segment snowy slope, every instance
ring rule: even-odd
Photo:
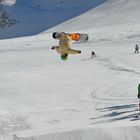
[[[94,34],[96,34],[96,37],[95,35],[94,40],[111,40],[126,39],[135,38],[138,40],[140,36],[140,21],[139,17],[140,7],[140,1],[138,0],[108,0],[108,1],[104,3],[96,8],[94,8],[87,12],[83,14],[78,17],[72,19],[67,22],[66,22],[46,31],[46,32],[50,33],[56,31],[68,31],[70,32],[75,31],[88,32],[90,35],[91,31],[91,28],[94,29]],[[112,36],[112,32],[116,33]]]
[[[71,20],[71,22],[68,21],[68,24],[67,22],[58,26],[59,30],[61,30],[61,27],[62,29],[64,24],[66,29],[70,24],[73,30],[79,29],[77,30],[81,29],[96,28],[100,28],[104,26],[116,25],[128,24],[138,24],[140,23],[139,16],[140,3],[139,0],[116,0],[108,0],[108,1],[104,3],[96,8],[91,9],[90,11],[82,15],[82,17],[80,14],[79,18],[77,17]],[[78,24],[80,21],[80,27],[79,24]],[[57,29],[57,26],[56,28],[53,29]],[[88,24],[91,23],[93,24]],[[91,18],[88,18],[89,17]]]
[[[51,29],[48,31],[34,36],[10,39],[6,40],[0,40],[0,140],[10,140],[15,133],[19,138],[19,140],[33,140],[33,138],[37,140],[45,139],[50,140],[66,139],[69,140],[92,140],[94,136],[97,140],[139,140],[140,121],[136,116],[139,112],[138,107],[137,90],[137,86],[140,81],[140,75],[139,54],[134,54],[134,48],[136,43],[140,45],[139,19],[138,16],[137,9],[139,5],[139,0],[118,0],[117,2],[114,0],[110,0],[93,9],[77,17]],[[57,40],[52,39],[52,31],[61,29],[68,31],[87,32],[90,38],[87,43],[75,43],[74,41],[72,48],[83,51],[78,55],[70,55],[68,61],[61,61],[60,56],[53,50],[51,50],[51,46],[59,44]],[[108,11],[112,11],[116,9],[123,9],[124,6],[124,10],[119,10],[117,16],[116,14],[108,15]],[[115,16],[119,18],[119,16],[124,18],[123,24],[121,21],[114,22]],[[90,58],[93,50],[96,52],[97,57],[93,59]],[[98,20],[94,21],[97,17],[97,13],[100,15]],[[84,23],[88,25],[87,29]],[[36,11],[40,11],[37,7]],[[134,12],[136,16],[132,16]],[[128,18],[130,14],[132,18]],[[135,22],[131,22],[133,18]]]
[[[42,32],[47,29],[63,22],[67,20],[77,16],[100,4],[105,2],[107,0],[93,0],[95,1],[87,0],[73,0],[69,1],[65,0],[17,0],[15,4],[10,6],[9,5],[5,6],[5,8],[12,18],[15,18],[19,23],[14,25],[9,28],[0,29],[0,39],[3,39],[17,37],[29,36],[32,35]]]

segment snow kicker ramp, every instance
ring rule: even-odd
[[[123,127],[105,128],[95,128],[83,130],[78,130],[63,132],[55,133],[44,135],[37,136],[31,137],[18,137],[15,135],[13,136],[13,140],[139,140],[140,136],[140,126],[135,126],[131,127]]]

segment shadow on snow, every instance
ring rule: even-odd
[[[103,108],[98,109],[96,110],[105,114],[98,117],[92,118],[90,118],[91,121],[95,121],[94,122],[90,124],[96,124],[109,122],[113,122],[121,120],[128,119],[131,121],[133,121],[138,120],[137,115],[138,117],[139,111],[137,105],[138,104],[129,104],[125,105],[120,105],[114,106]],[[100,118],[100,122],[99,120]],[[96,121],[97,120],[99,121]]]

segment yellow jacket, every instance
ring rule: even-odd
[[[72,41],[70,37],[68,37],[70,36],[64,33],[62,33],[59,38],[59,46],[54,46],[53,49],[55,49],[57,52],[58,53],[62,55],[67,54],[77,54],[81,53],[81,51],[72,49],[70,47],[72,43]]]

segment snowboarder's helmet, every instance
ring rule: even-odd
[[[61,35],[58,33],[54,32],[52,35],[53,38],[55,39],[59,37]]]
[[[68,59],[68,54],[63,54],[65,55],[61,55],[61,59],[64,61]]]

